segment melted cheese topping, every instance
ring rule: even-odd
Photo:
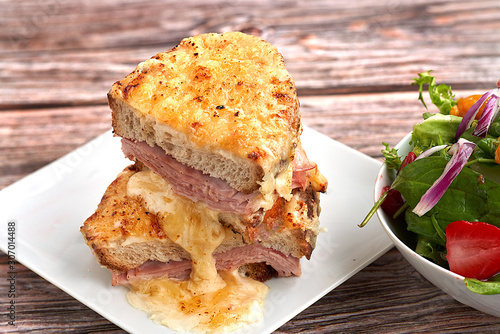
[[[266,175],[263,186],[267,191],[264,195],[274,191],[272,179],[278,171],[276,165],[291,158],[293,147],[297,145],[301,131],[299,102],[294,81],[286,69],[283,58],[276,47],[258,37],[237,32],[220,34],[204,34],[184,39],[173,49],[159,54],[139,64],[135,70],[113,86],[109,93],[111,98],[124,102],[136,111],[139,118],[150,117],[158,124],[165,125],[186,137],[182,145],[193,144],[200,150],[205,148],[210,152],[228,152],[231,156],[257,163]],[[282,196],[289,196],[291,189],[277,189]]]
[[[259,182],[260,186],[261,186],[259,190],[263,196],[264,200],[260,205],[265,210],[269,210],[274,204],[276,200],[278,195],[288,201],[292,198],[292,178],[293,168],[291,162],[287,169],[282,170],[278,175],[276,172],[265,174],[262,182]],[[277,195],[275,192],[276,189]]]
[[[158,214],[163,231],[171,240],[191,254],[192,270],[189,281],[174,281],[169,279],[137,280],[131,283],[131,290],[127,296],[130,303],[135,307],[148,313],[152,320],[176,330],[211,332],[225,330],[233,330],[261,318],[263,302],[268,289],[263,283],[239,276],[238,272],[218,274],[212,254],[225,238],[226,229],[218,221],[216,211],[208,209],[204,203],[196,203],[176,195],[167,181],[151,171],[142,171],[133,175],[128,182],[127,191],[130,196],[141,198],[148,210]]]

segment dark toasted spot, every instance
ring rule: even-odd
[[[249,153],[247,155],[248,158],[254,160],[254,161],[260,158],[261,157],[265,157],[267,155],[266,152],[263,151],[257,148],[256,150]]]
[[[124,100],[128,99],[129,93],[135,88],[139,86],[139,83],[135,83],[137,84],[130,84],[126,86],[123,90]]]
[[[121,225],[119,227],[123,236],[127,236],[131,234],[130,233],[126,226],[128,226],[130,222],[126,219],[124,219],[121,221]]]
[[[247,156],[248,158],[253,160],[257,160],[260,156],[257,152],[250,152]]]
[[[211,73],[209,69],[205,67],[201,66],[197,66],[195,70],[195,73],[194,80],[199,81],[206,80],[210,78],[211,77]]]
[[[289,103],[293,102],[293,98],[291,97],[287,94],[277,92],[273,94],[273,98],[274,96],[278,101],[279,102],[283,104],[285,103]]]
[[[151,228],[154,232],[159,238],[164,238],[165,236],[165,235],[161,226],[159,223],[156,215],[151,215],[149,216],[148,216],[151,220],[150,224]]]
[[[199,122],[196,121],[192,123],[191,124],[190,126],[194,129],[196,129],[202,126],[203,125]]]

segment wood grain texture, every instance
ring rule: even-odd
[[[231,1],[182,2],[176,5],[167,1],[134,2],[50,0],[45,2],[29,1],[9,3],[1,14],[0,21],[7,26],[0,33],[0,92],[0,108],[31,107],[61,105],[100,104],[105,103],[103,92],[115,81],[120,79],[134,68],[137,63],[175,45],[184,37],[199,33],[241,30],[259,34],[277,46],[284,55],[288,69],[296,80],[300,95],[314,95],[351,94],[410,90],[409,79],[419,72],[434,69],[442,80],[459,89],[479,88],[484,89],[497,80],[495,73],[500,72],[500,64],[495,60],[500,48],[498,40],[500,9],[495,1],[480,1],[471,6],[458,1],[387,1],[376,4],[354,5],[347,1],[336,1],[334,5],[326,1],[279,1],[275,2]]]
[[[410,83],[418,72],[432,69],[440,82],[451,84],[458,97],[491,89],[500,75],[500,7],[497,0],[467,2],[456,0],[385,0],[381,1],[321,0],[300,1],[296,0],[208,0],[160,1],[112,0],[30,0],[16,1],[0,0],[0,170],[1,189],[73,150],[111,128],[109,109],[106,104],[106,94],[112,83],[126,75],[140,62],[177,44],[182,38],[199,33],[238,30],[260,35],[278,47],[298,87],[303,123],[374,158],[381,159],[382,140],[394,146],[419,121],[424,110],[417,98],[417,88]],[[460,304],[431,284],[410,266],[396,249],[393,249],[282,326],[276,333],[397,333],[420,332],[459,333],[499,333],[500,320]],[[122,330],[25,267],[18,263],[19,310],[16,328],[6,326],[3,317],[0,323],[0,332],[13,333],[35,332],[122,333]],[[7,304],[7,257],[3,252],[0,256],[0,308],[4,310]]]

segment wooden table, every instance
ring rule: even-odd
[[[110,129],[110,114],[106,101],[106,94],[112,83],[128,73],[141,61],[178,43],[181,38],[200,33],[237,30],[260,35],[279,48],[298,87],[303,123],[374,158],[381,158],[382,140],[394,145],[419,121],[424,110],[417,100],[416,87],[409,85],[417,73],[432,69],[440,82],[449,83],[458,96],[482,92],[493,87],[500,75],[500,8],[498,0],[471,1],[421,0],[354,1],[350,0],[266,1],[236,0],[133,1],[103,0],[96,1],[52,0],[4,1],[0,13],[0,188],[5,187]],[[432,285],[407,263],[397,250],[393,249],[281,327],[277,333],[384,332],[500,332],[500,320],[460,304]],[[18,264],[17,327],[5,326],[5,317],[0,324],[0,332],[122,332],[119,328],[20,264]],[[5,314],[8,284],[2,275],[0,282],[1,315]],[[7,272],[7,256],[0,255],[1,273]]]

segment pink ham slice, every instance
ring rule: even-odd
[[[253,202],[257,199],[259,193],[246,194],[233,188],[226,181],[212,177],[198,170],[189,167],[179,162],[170,156],[159,146],[151,147],[145,142],[137,142],[126,139],[122,139],[122,149],[125,155],[131,159],[136,159],[144,163],[145,165],[171,183],[175,192],[190,199],[195,202],[200,201],[205,202],[211,209],[245,215],[253,214],[254,208]],[[307,171],[316,167],[316,164],[310,162],[301,146],[296,147],[293,165],[292,188],[300,188],[303,190],[308,186]]]
[[[278,251],[255,244],[235,248],[223,253],[214,254],[217,270],[224,271],[230,271],[248,263],[260,263],[264,262],[274,268],[277,272],[279,277],[296,276],[301,276],[301,271],[299,259],[289,255],[285,255]],[[112,273],[112,286],[127,284],[131,280],[140,278],[151,279],[165,277],[172,279],[187,279],[191,271],[191,261],[187,259],[180,261],[172,261],[164,263],[155,261],[149,261],[136,268],[120,274]]]
[[[198,170],[189,167],[179,162],[170,156],[159,146],[151,147],[145,142],[136,142],[126,139],[122,139],[122,149],[125,155],[131,159],[135,158],[168,181],[172,186],[175,192],[196,202],[201,201],[206,203],[211,209],[247,215],[253,213],[252,205],[259,193],[246,194],[233,188],[226,181],[212,177]]]
[[[293,189],[297,188],[301,188],[303,190],[307,189],[308,184],[307,171],[315,168],[318,166],[313,162],[309,161],[305,152],[300,144],[295,150],[295,154],[294,159],[292,162],[293,169],[292,182],[292,187]]]

